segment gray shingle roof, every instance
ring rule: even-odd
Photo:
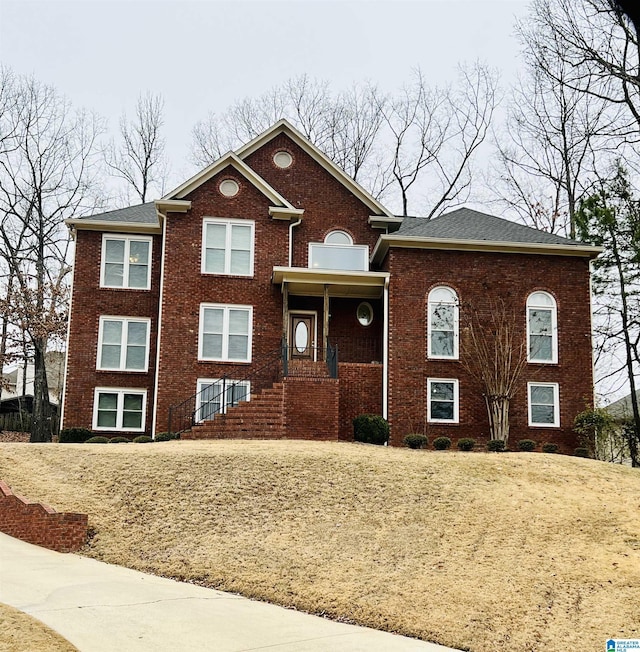
[[[633,414],[631,400],[631,394],[630,394],[610,404],[607,408],[608,412],[616,419],[620,420],[632,418]],[[640,390],[637,390],[636,394],[638,402],[640,400]]]
[[[158,219],[154,202],[148,202],[148,203],[137,205],[93,215],[82,217],[81,220],[119,223],[157,225]]]
[[[501,218],[466,208],[461,208],[430,220],[425,218],[415,217],[405,217],[400,229],[393,235],[422,238],[434,238],[450,240],[464,240],[537,244],[576,245],[585,245],[583,243],[554,234],[541,231]]]

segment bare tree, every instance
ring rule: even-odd
[[[164,100],[159,96],[148,93],[138,97],[135,118],[129,121],[124,114],[120,120],[120,142],[117,146],[113,141],[106,152],[106,162],[113,175],[125,181],[127,197],[132,190],[142,204],[147,201],[149,192],[154,187],[161,195],[167,174],[167,166],[164,154],[165,142],[162,134]]]
[[[556,60],[554,76],[550,76],[529,58],[527,76],[513,89],[504,133],[495,139],[498,156],[494,171],[492,188],[503,204],[516,211],[524,223],[552,233],[561,233],[575,239],[575,215],[577,202],[583,192],[593,181],[596,151],[602,157],[604,142],[603,135],[611,125],[606,117],[607,105],[602,99],[589,96],[568,87],[564,82],[567,64],[561,60]]]
[[[464,367],[481,389],[487,411],[491,439],[508,442],[510,423],[509,418],[510,404],[520,386],[527,361],[526,341],[522,331],[517,328],[518,318],[502,301],[485,303],[486,305],[463,306],[461,312],[464,336],[467,340],[465,347],[466,355],[460,359]]]
[[[31,441],[46,441],[50,439],[49,418],[49,401],[44,354],[52,338],[63,336],[66,319],[68,292],[66,279],[70,270],[67,260],[69,241],[63,220],[95,209],[96,201],[90,189],[97,185],[93,166],[96,156],[96,143],[102,127],[98,118],[83,112],[72,112],[68,102],[53,89],[29,77],[16,82],[14,107],[2,116],[2,132],[11,133],[10,146],[0,154],[0,255],[11,275],[13,286],[5,313],[18,331],[22,332],[33,352],[34,366],[34,406]]]

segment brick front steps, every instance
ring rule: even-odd
[[[229,408],[226,415],[218,415],[214,419],[195,426],[189,431],[181,434],[181,439],[231,439],[240,438],[273,439],[289,438],[294,439],[337,440],[339,425],[339,380],[325,377],[309,377],[298,376],[289,377],[256,395],[252,396],[250,401],[241,403],[233,408]]]

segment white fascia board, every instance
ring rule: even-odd
[[[391,225],[401,225],[404,218],[400,217],[392,217],[375,215],[371,215],[368,219],[368,223],[374,228],[387,228]]]
[[[271,186],[248,166],[233,152],[228,153],[165,196],[161,201],[181,199],[227,167],[232,166],[274,204],[292,209],[295,208]]]
[[[269,207],[269,213],[272,218],[278,220],[283,220],[288,221],[294,219],[301,219],[304,213],[304,209],[299,209],[284,207]]]
[[[163,199],[154,201],[157,212],[162,215],[167,213],[167,212],[184,213],[191,209],[192,201],[182,200],[161,200]]]
[[[159,223],[155,225],[147,223],[128,222],[120,221],[122,222],[100,220],[80,219],[68,219],[63,222],[70,229],[72,233],[76,230],[87,230],[107,232],[150,234],[160,234],[162,230]]]
[[[394,217],[392,213],[381,204],[370,194],[340,168],[329,158],[286,120],[282,119],[248,143],[236,150],[237,157],[244,159],[268,142],[278,134],[285,133],[299,146],[327,171],[376,214],[389,217]]]
[[[521,253],[595,258],[602,252],[604,248],[588,245],[574,245],[491,241],[436,238],[407,237],[396,235],[380,235],[371,256],[371,262],[379,263],[384,259],[390,247],[397,247],[419,249],[430,249],[506,253]]]

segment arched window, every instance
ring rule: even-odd
[[[338,231],[333,231],[327,234],[324,241],[327,244],[349,245],[353,245],[353,241],[350,235],[344,231],[336,230]]]
[[[428,355],[430,358],[459,359],[459,349],[458,345],[459,337],[458,298],[454,290],[448,287],[436,287],[430,291],[428,298]]]
[[[557,330],[557,310],[554,298],[547,292],[538,291],[531,294],[527,300],[527,326],[528,348],[528,361],[540,363],[557,363],[558,359]]]

